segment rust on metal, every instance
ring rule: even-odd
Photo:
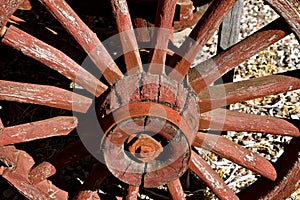
[[[92,60],[102,73],[106,80],[111,84],[115,83],[118,80],[124,76],[103,45],[96,35],[96,34],[92,32],[90,28],[87,26],[64,0],[40,0],[41,3],[45,5],[48,10],[53,14],[66,30],[68,30],[72,36],[73,36],[86,52]]]
[[[199,125],[199,129],[202,130],[210,129],[213,130],[236,131],[257,132],[267,133],[277,135],[289,136],[296,137],[300,136],[299,129],[294,125],[283,119],[278,118],[269,116],[263,116],[251,114],[224,109],[215,109],[215,110],[208,112],[202,114],[200,118]]]
[[[263,50],[272,44],[278,41],[286,36],[291,33],[290,29],[285,25],[284,19],[280,18],[269,24],[260,30],[249,36],[243,40],[222,52],[211,58],[190,69],[188,75],[189,82],[194,91],[198,94],[210,85],[215,81],[220,78],[226,73],[247,59]]]
[[[275,169],[271,163],[266,159],[260,156],[256,153],[254,153],[247,149],[222,136],[210,134],[199,132],[193,144],[194,146],[202,148],[215,153],[220,156],[249,169],[271,180],[275,181],[277,173]]]
[[[43,105],[51,107],[59,108],[81,112],[85,113],[89,108],[92,102],[92,100],[84,96],[62,89],[52,86],[22,83],[0,80],[0,100],[13,101],[24,103],[29,103]]]
[[[56,136],[61,136],[69,134],[77,125],[77,119],[74,117],[59,116],[61,117],[56,117],[40,121],[33,122],[25,124],[8,127],[4,128],[0,137],[0,145],[7,145],[30,141],[45,138]]]
[[[234,193],[223,181],[216,173],[199,155],[194,152],[193,152],[191,156],[191,160],[189,164],[190,169],[197,174],[202,181],[222,200],[237,200],[239,199]]]
[[[182,82],[184,78],[187,74],[191,64],[195,58],[198,53],[219,27],[222,21],[230,10],[234,5],[237,0],[230,0],[226,1],[214,0],[211,4],[208,9],[201,18],[198,22],[195,27],[190,34],[187,40],[186,39],[179,49],[180,55],[176,54],[172,57],[168,64],[169,66],[175,68],[170,72],[169,77],[170,77],[178,81],[178,82]]]
[[[96,96],[101,95],[108,87],[105,85],[78,64],[73,60],[62,52],[55,48],[41,41],[27,33],[13,26],[10,26],[7,31],[2,40],[2,42],[20,51],[26,55],[35,59],[63,75],[72,81],[77,83]]]
[[[244,101],[266,96],[268,95],[277,94],[290,91],[295,90],[300,88],[300,79],[295,77],[290,76],[290,73],[281,73],[283,74],[272,75],[236,82],[228,83],[221,85],[210,86],[198,95],[200,111],[202,113],[218,108],[231,104]]]

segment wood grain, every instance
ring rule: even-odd
[[[35,59],[63,75],[67,78],[77,83],[96,96],[100,96],[108,87],[105,85],[78,64],[73,60],[62,52],[55,48],[47,44],[14,26],[10,26],[7,31],[2,41],[4,43],[20,51],[24,54]]]
[[[89,108],[92,102],[92,100],[88,98],[78,94],[62,89],[52,86],[22,83],[0,80],[0,100],[13,101],[24,103],[28,103],[42,105],[56,108],[60,108],[85,113]]]
[[[123,75],[114,61],[98,38],[96,34],[92,32],[90,28],[87,26],[64,0],[39,0],[54,16],[62,25],[76,40],[82,47],[91,59],[99,69],[102,73],[106,80],[111,84],[115,83],[118,80],[123,77]]]

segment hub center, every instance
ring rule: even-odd
[[[142,73],[125,77],[117,82],[105,95],[102,95],[98,101],[97,114],[100,125],[104,132],[104,136],[101,143],[101,149],[108,169],[119,179],[131,185],[142,185],[145,187],[155,187],[174,180],[182,175],[187,169],[191,151],[190,148],[198,130],[199,116],[199,111],[196,98],[193,92],[183,86],[183,85],[171,80],[165,76]]]

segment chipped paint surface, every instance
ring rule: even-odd
[[[253,162],[255,159],[253,153],[249,153],[251,154],[247,154],[245,157],[245,160],[249,162]]]
[[[129,14],[128,8],[126,0],[116,0],[116,5],[118,9],[117,11],[116,9],[117,13],[119,11],[123,14],[125,15]]]

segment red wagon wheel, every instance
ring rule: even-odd
[[[189,68],[196,56],[220,25],[225,16],[235,4],[236,0],[214,0],[195,26],[189,36],[178,50],[169,50],[168,46],[176,4],[175,0],[158,0],[155,22],[155,29],[149,34],[152,38],[151,49],[142,49],[148,60],[142,59],[130,16],[130,11],[125,0],[111,0],[112,12],[116,21],[125,69],[121,71],[124,67],[117,64],[99,39],[64,0],[39,0],[75,39],[105,78],[101,81],[60,50],[36,38],[13,25],[7,23],[17,8],[22,4],[23,0],[4,0],[1,4],[0,11],[1,41],[40,62],[80,85],[97,98],[95,108],[96,115],[103,133],[96,149],[100,151],[100,161],[91,172],[84,184],[84,188],[74,199],[98,199],[97,194],[88,190],[104,181],[109,172],[128,185],[124,199],[138,199],[139,187],[156,187],[166,184],[173,199],[186,199],[179,179],[187,169],[192,170],[221,199],[259,199],[282,199],[295,190],[300,177],[299,142],[299,130],[297,124],[286,120],[273,117],[253,115],[228,110],[221,107],[234,103],[289,91],[300,88],[300,82],[296,71],[242,81],[210,86],[216,80],[239,64],[292,32],[300,39],[300,6],[298,0],[266,0],[279,13],[281,17],[228,49],[193,68]],[[0,142],[0,160],[4,164],[0,169],[0,174],[26,197],[30,199],[66,199],[68,194],[54,186],[47,178],[60,169],[80,159],[88,154],[80,142],[75,143],[66,148],[49,162],[44,162],[33,167],[35,161],[25,152],[17,149],[12,145],[42,138],[66,135],[76,128],[78,123],[76,117],[62,116],[10,127],[1,127]],[[42,105],[85,113],[89,110],[94,102],[91,98],[58,87],[0,80],[0,100]],[[237,131],[260,132],[294,137],[285,152],[274,165],[266,159],[221,136],[204,133],[207,129],[219,131]],[[193,146],[209,150],[257,173],[263,177],[239,194],[235,194],[194,150]]]

